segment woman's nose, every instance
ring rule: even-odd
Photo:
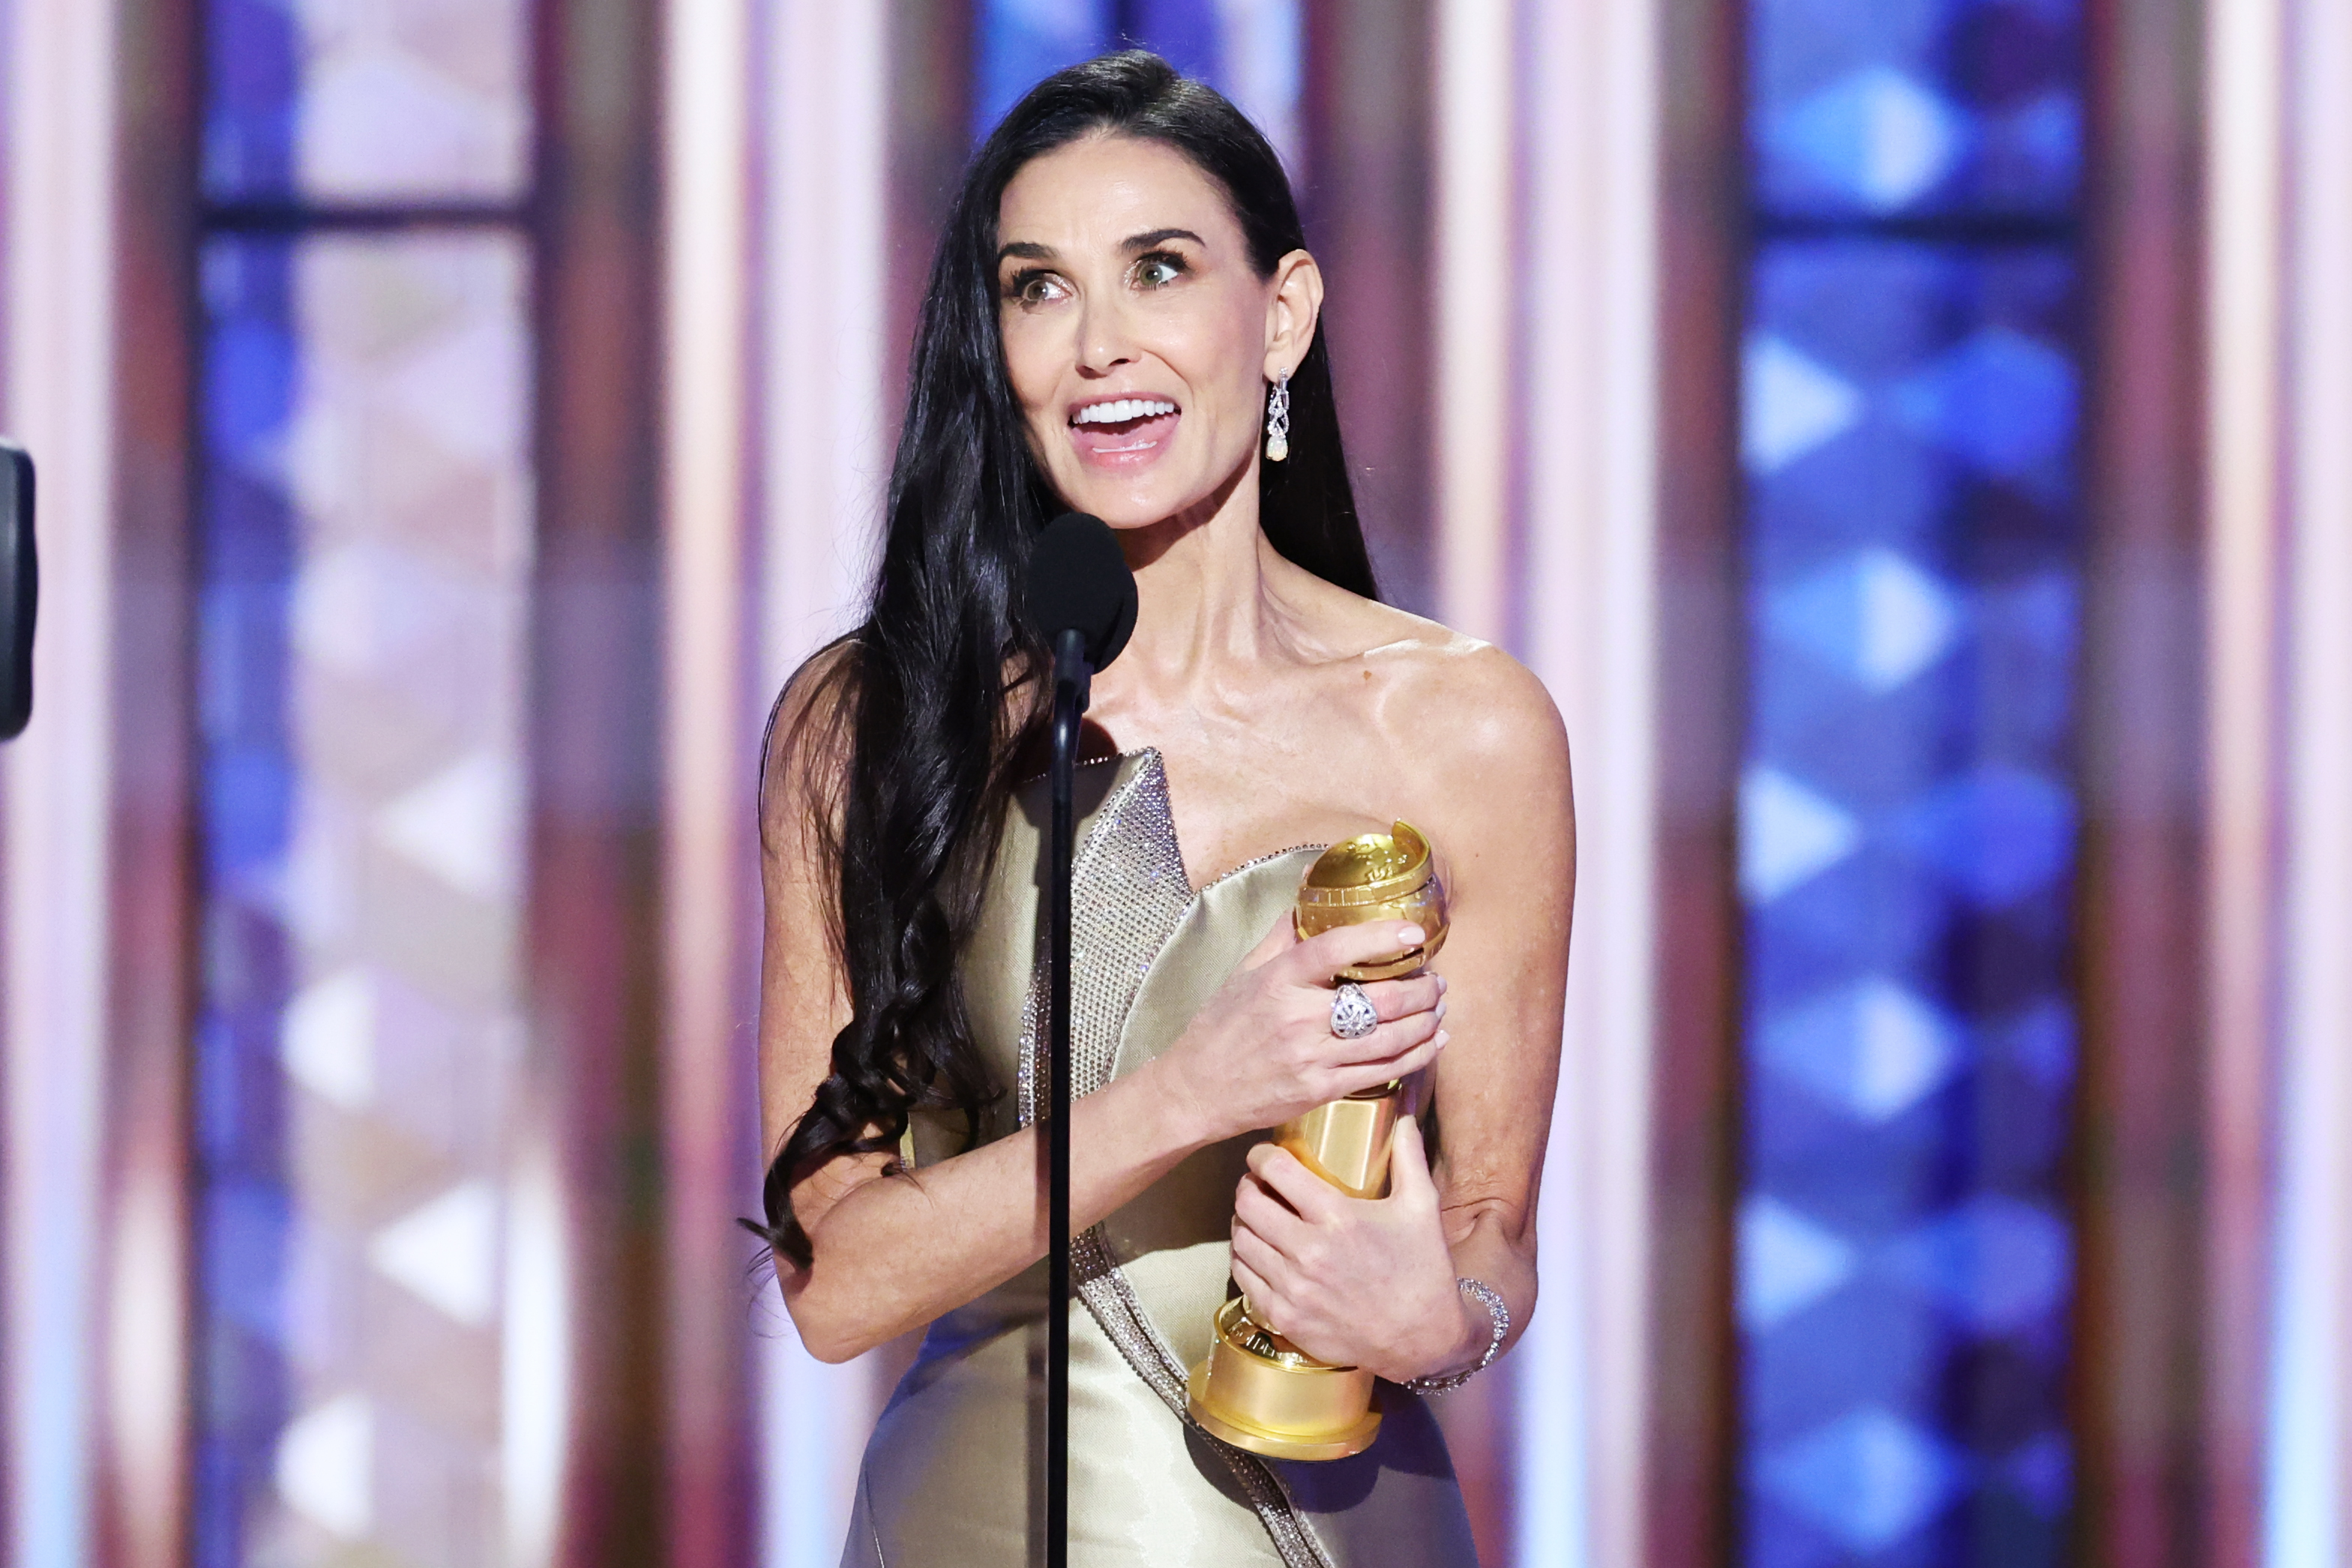
[[[1079,368],[1085,372],[1098,375],[1107,374],[1137,358],[1133,341],[1127,329],[1124,315],[1115,305],[1089,303],[1082,319],[1079,342]]]

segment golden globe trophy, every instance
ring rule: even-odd
[[[1372,1406],[1374,1378],[1367,1369],[1320,1363],[1253,1319],[1246,1296],[1235,1296],[1217,1311],[1211,1353],[1189,1375],[1189,1410],[1204,1429],[1229,1443],[1271,1458],[1316,1460],[1347,1458],[1371,1446],[1381,1418]],[[1444,945],[1448,926],[1445,894],[1425,836],[1400,820],[1390,833],[1368,833],[1334,844],[1307,870],[1297,896],[1294,925],[1301,940],[1343,925],[1391,920],[1411,921],[1425,934],[1423,946],[1339,972],[1334,980],[1364,982],[1407,976],[1423,967]],[[1386,1192],[1391,1139],[1404,1085],[1394,1082],[1318,1107],[1276,1129],[1276,1141],[1317,1175],[1354,1197],[1377,1198]]]

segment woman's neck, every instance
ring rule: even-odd
[[[1272,643],[1286,615],[1268,585],[1269,568],[1280,569],[1259,528],[1256,473],[1254,463],[1200,507],[1122,538],[1138,581],[1139,607],[1135,631],[1121,663],[1150,686],[1187,684],[1231,664],[1258,662],[1275,651]]]

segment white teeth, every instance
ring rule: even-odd
[[[1076,411],[1071,418],[1074,424],[1122,423],[1130,420],[1177,413],[1176,405],[1171,402],[1155,399],[1122,399],[1090,405]]]

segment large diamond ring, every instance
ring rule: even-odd
[[[1333,1034],[1342,1039],[1356,1040],[1369,1035],[1377,1028],[1380,1021],[1377,1010],[1360,984],[1344,982],[1336,988],[1330,1007],[1330,1027]]]

